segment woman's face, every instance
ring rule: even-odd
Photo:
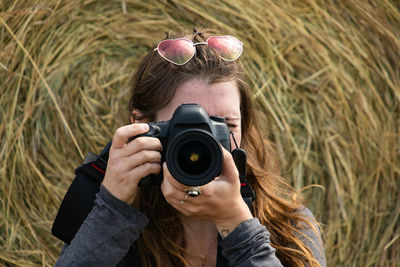
[[[157,112],[156,121],[163,121],[170,120],[177,107],[185,103],[196,103],[202,106],[207,112],[209,116],[220,116],[225,118],[230,131],[233,131],[238,146],[240,146],[241,138],[241,124],[240,101],[240,97],[239,90],[235,81],[219,82],[210,84],[205,79],[195,78],[183,83],[177,90],[171,102],[166,106]],[[231,146],[232,150],[236,147],[231,136]]]

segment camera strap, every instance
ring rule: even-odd
[[[255,193],[253,189],[248,182],[246,178],[247,176],[247,155],[244,149],[240,148],[239,147],[237,143],[233,131],[229,131],[230,135],[231,135],[233,140],[236,147],[231,153],[239,173],[239,177],[241,186],[241,193],[242,197],[248,206],[251,212],[253,213],[253,211],[252,204],[256,197]]]
[[[246,151],[240,148],[237,148],[231,152],[233,158],[236,166],[238,170],[241,187],[241,193],[242,197],[248,206],[251,212],[252,211],[253,213],[252,203],[255,199],[255,193],[254,191],[248,182],[246,178],[247,176],[247,156]]]
[[[107,144],[107,145],[99,155],[89,152],[85,158],[83,164],[75,169],[75,177],[64,197],[62,201],[51,230],[52,234],[65,243],[69,244],[72,240],[94,205],[95,195],[99,192],[101,183],[104,177],[108,159],[108,153],[111,146],[111,142]]]

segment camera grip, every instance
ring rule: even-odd
[[[128,143],[139,137],[145,136],[150,137],[158,137],[160,134],[161,130],[159,126],[155,125],[152,123],[147,123],[149,127],[149,131],[143,134],[139,134],[139,135],[131,137],[128,139]]]
[[[163,180],[162,169],[159,174],[156,175],[152,174],[145,177],[141,179],[138,185],[139,186],[141,187],[146,186],[157,185],[161,185],[161,184]]]

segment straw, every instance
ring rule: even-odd
[[[194,28],[216,28],[219,33],[234,35],[243,42],[245,48],[241,61],[254,91],[253,99],[265,117],[262,122],[268,136],[276,143],[285,179],[304,194],[308,206],[324,226],[324,242],[329,266],[397,266],[400,261],[400,29],[400,5],[395,1],[318,1],[314,0],[300,1],[243,1],[138,1],[134,0],[64,1],[2,1],[0,8],[0,163],[0,266],[53,266],[63,244],[49,233],[61,201],[74,176],[74,169],[82,163],[82,157],[90,151],[98,153],[112,137],[116,128],[128,123],[127,103],[129,96],[129,81],[144,53],[164,37],[166,32],[190,32]]]

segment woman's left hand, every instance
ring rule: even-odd
[[[190,187],[180,183],[169,173],[166,163],[163,164],[164,179],[161,186],[162,191],[166,200],[176,209],[184,215],[210,221],[215,224],[222,237],[228,235],[239,224],[244,221],[253,217],[247,205],[242,198],[240,191],[240,186],[239,175],[231,154],[223,148],[223,155],[224,157],[222,174],[209,183],[200,187],[201,194],[196,197],[187,196],[185,190]]]

